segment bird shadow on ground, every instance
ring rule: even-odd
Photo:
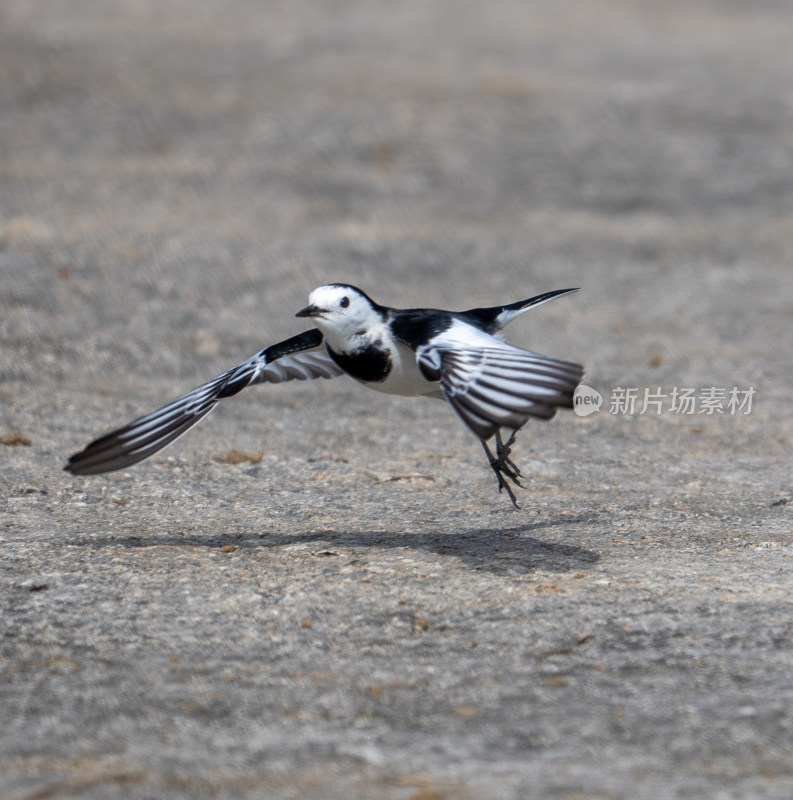
[[[401,549],[407,552],[421,550],[432,554],[436,558],[452,558],[463,562],[472,571],[485,571],[497,574],[516,574],[539,570],[559,572],[581,569],[599,562],[600,555],[583,547],[535,538],[532,534],[557,525],[581,524],[587,520],[566,519],[558,522],[543,522],[515,527],[506,531],[502,528],[480,528],[450,533],[366,531],[349,532],[334,530],[318,531],[310,535],[321,549],[332,552],[335,548],[367,553],[379,549]],[[287,545],[291,542],[306,542],[306,537],[281,536],[273,544]]]
[[[477,528],[453,532],[398,532],[386,530],[345,530],[327,529],[291,534],[271,533],[263,535],[215,534],[202,535],[191,532],[183,536],[171,533],[120,537],[92,537],[71,543],[88,547],[154,548],[201,548],[231,551],[261,548],[297,548],[313,556],[358,559],[363,555],[370,558],[378,550],[403,550],[407,554],[423,551],[432,555],[433,559],[451,558],[463,561],[470,570],[502,574],[516,574],[539,570],[559,572],[585,569],[600,561],[600,554],[583,547],[535,538],[533,534],[558,527],[564,529],[591,523],[592,519],[581,517],[538,522],[509,528]]]

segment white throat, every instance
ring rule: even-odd
[[[359,351],[370,345],[379,341],[382,345],[386,344],[386,327],[379,315],[371,310],[364,320],[348,318],[344,320],[317,318],[316,322],[317,326],[324,336],[330,348],[337,352],[350,353]]]

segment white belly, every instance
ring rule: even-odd
[[[422,374],[417,366],[415,353],[409,348],[397,343],[390,353],[392,365],[391,371],[384,381],[376,382],[369,382],[359,381],[366,387],[380,392],[405,396],[432,395],[440,396],[440,384],[433,382],[429,382]]]

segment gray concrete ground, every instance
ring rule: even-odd
[[[793,796],[793,694],[791,404],[793,272],[793,6],[776,2],[540,2],[304,3],[4,0],[0,6],[0,436],[0,480],[0,659],[0,793],[5,798],[515,798],[787,798]],[[529,479],[520,512],[499,496],[479,447],[441,402],[384,398],[344,381],[255,389],[223,405],[201,428],[150,462],[112,477],[74,478],[61,471],[66,456],[100,433],[160,404],[302,327],[292,316],[314,286],[333,279],[358,283],[383,303],[461,308],[523,298],[550,288],[583,288],[513,324],[513,342],[587,365],[587,382],[607,397],[600,413],[527,426],[516,455]],[[757,390],[750,413],[698,413],[709,389]],[[636,414],[608,413],[616,388],[639,389]],[[674,388],[696,389],[693,415],[670,410]],[[645,390],[666,392],[660,408],[640,413]],[[228,462],[231,450],[262,452],[260,461]]]

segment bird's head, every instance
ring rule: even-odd
[[[358,288],[345,284],[330,284],[321,286],[310,293],[308,306],[297,312],[296,317],[306,317],[315,319],[317,327],[332,342],[341,346],[355,339],[367,338],[367,334],[373,331],[383,323],[383,310]]]

